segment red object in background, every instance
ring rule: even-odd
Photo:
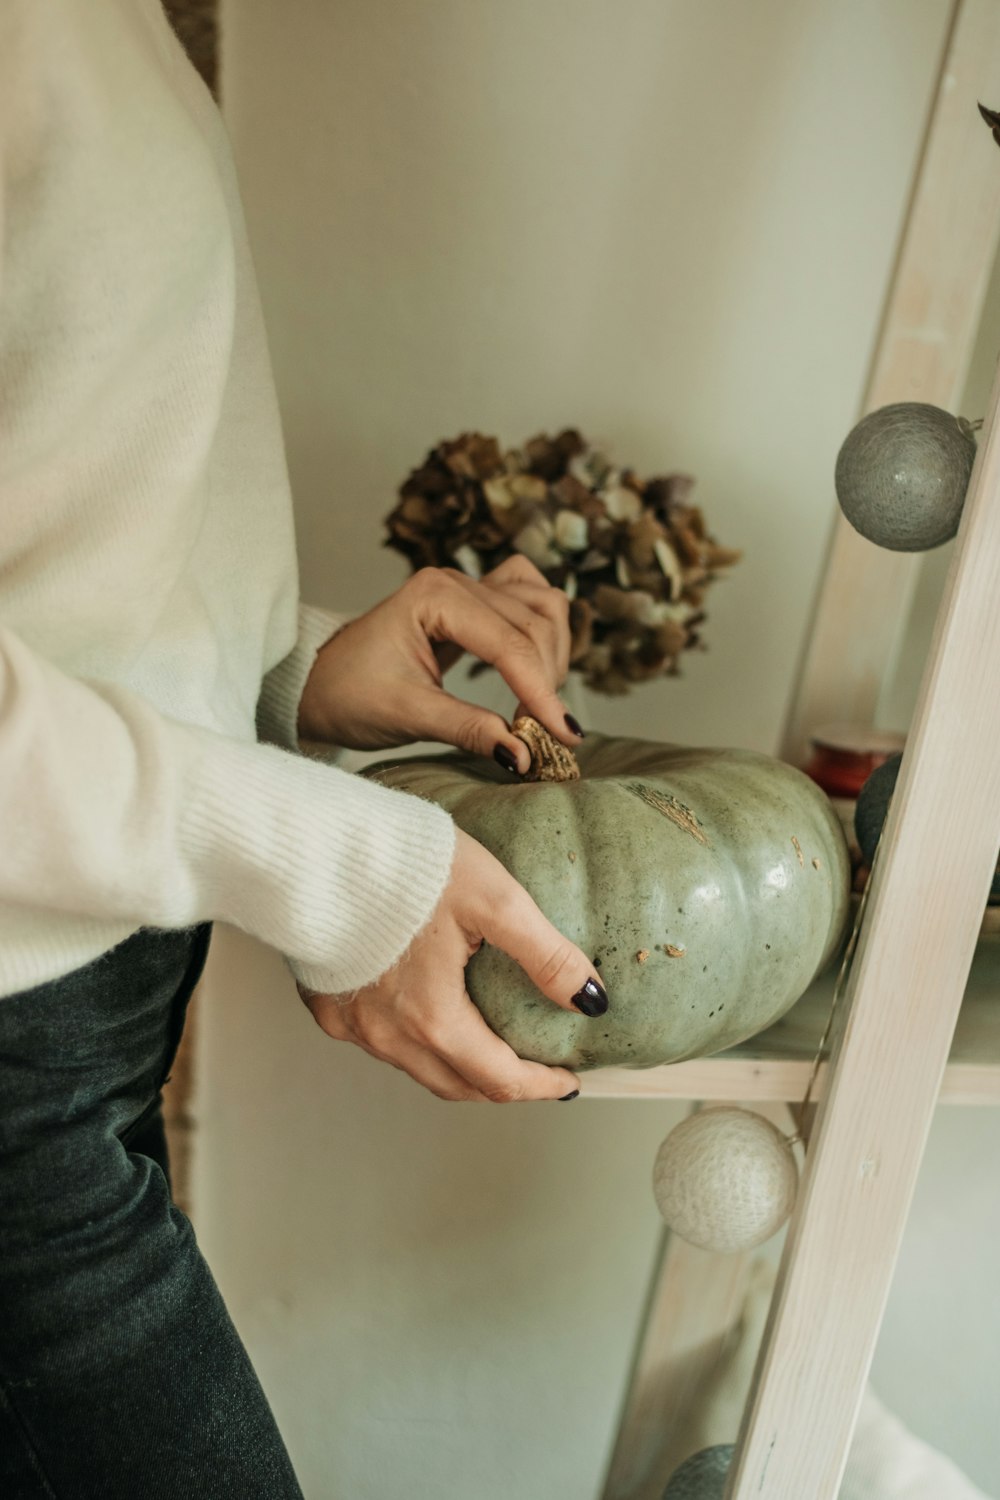
[[[904,748],[905,736],[899,733],[878,730],[862,725],[843,724],[827,726],[817,730],[811,736],[812,756],[803,769],[830,797],[856,798],[868,777],[875,769]]]

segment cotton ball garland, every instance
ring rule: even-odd
[[[723,1500],[726,1482],[735,1446],[731,1444],[721,1444],[699,1451],[686,1460],[672,1475],[663,1496],[663,1500]]]
[[[922,551],[936,547],[956,535],[977,448],[973,424],[928,403],[906,402],[882,407],[863,418],[846,437],[835,463],[835,487],[840,506],[851,525],[870,541],[894,551]]]
[[[671,1130],[659,1148],[653,1170],[653,1191],[659,1211],[669,1227],[683,1239],[702,1249],[733,1254],[759,1245],[776,1233],[789,1217],[797,1193],[798,1171],[790,1142],[772,1122],[746,1109],[722,1107],[699,1111]]]

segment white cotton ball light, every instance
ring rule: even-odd
[[[769,1120],[741,1108],[719,1107],[702,1110],[683,1121],[668,1134],[658,1151],[653,1172],[653,1190],[658,1209],[671,1230],[696,1247],[723,1253],[736,1253],[759,1245],[778,1231],[790,1216],[797,1192],[798,1171],[790,1140]]]

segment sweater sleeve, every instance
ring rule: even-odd
[[[348,620],[348,616],[336,615],[317,607],[300,603],[298,609],[298,629],[296,642],[291,651],[265,675],[257,705],[257,734],[261,741],[294,750],[298,745],[297,721],[300,702],[305,685],[318,652]]]
[[[372,982],[398,959],[432,914],[450,874],[456,827],[445,811],[422,799],[270,745],[247,744],[162,716],[143,698],[118,685],[69,677],[25,645],[13,632],[0,628],[0,824],[6,832],[0,870],[0,901],[38,906],[64,913],[170,928],[224,919],[280,950],[301,982],[315,990],[341,994]]]

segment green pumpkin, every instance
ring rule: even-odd
[[[490,760],[457,752],[379,763],[363,773],[445,807],[459,827],[485,845],[523,885],[554,924],[593,959],[610,996],[609,1011],[597,1020],[564,1011],[541,994],[513,959],[487,943],[471,958],[466,975],[469,993],[489,1024],[521,1057],[580,1070],[615,1065],[646,1067],[706,1055],[729,1047],[774,1023],[802,994],[839,942],[849,909],[850,864],[842,829],[826,795],[802,772],[756,752],[680,747],[590,733],[577,752],[582,779],[570,782],[515,782]]]

